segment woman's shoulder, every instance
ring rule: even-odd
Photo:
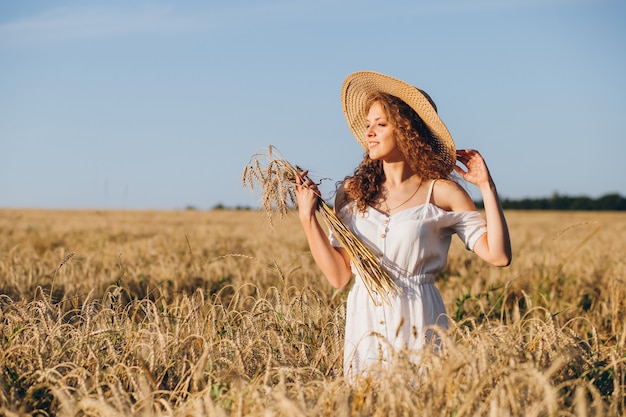
[[[353,181],[352,178],[348,178],[342,182],[337,188],[334,205],[335,207],[335,212],[338,212],[353,200],[347,195],[346,189],[350,184]]]
[[[472,211],[476,210],[476,207],[467,191],[458,183],[451,179],[439,179],[434,182],[432,191],[431,202],[442,209],[448,211]]]

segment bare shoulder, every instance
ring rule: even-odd
[[[472,211],[477,209],[471,198],[465,189],[455,181],[448,179],[442,179],[435,182],[432,194],[432,203],[444,210],[449,211]]]
[[[351,179],[347,179],[341,183],[337,189],[334,206],[335,206],[335,212],[339,211],[346,205],[351,201],[345,190],[347,185],[351,182]]]

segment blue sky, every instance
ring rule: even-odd
[[[626,122],[626,3],[620,0],[415,0],[376,2],[367,0],[187,1],[0,1],[0,207],[174,209],[187,207],[258,206],[258,195],[241,187],[241,170],[252,155],[272,143],[291,162],[310,169],[314,178],[331,177],[322,188],[328,199],[335,182],[350,174],[363,155],[343,120],[339,95],[344,76],[359,70],[374,70],[405,80],[431,93],[459,148],[476,148],[485,156],[502,198],[545,197],[554,194],[598,196],[616,192],[626,196]],[[481,198],[470,186],[473,198]]]

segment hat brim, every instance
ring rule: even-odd
[[[364,149],[368,150],[366,131],[366,120],[365,107],[368,96],[374,92],[380,91],[398,97],[410,106],[420,117],[436,137],[433,146],[435,151],[441,154],[446,162],[446,172],[450,172],[456,161],[456,148],[453,140],[446,126],[439,117],[435,108],[421,90],[398,79],[379,73],[367,71],[361,71],[350,74],[343,83],[341,100],[344,114],[348,125],[355,138]]]

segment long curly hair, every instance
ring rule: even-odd
[[[398,148],[404,156],[411,170],[422,177],[424,181],[432,179],[443,179],[449,177],[449,173],[445,171],[446,163],[444,157],[440,154],[434,151],[433,147],[436,137],[412,108],[396,96],[381,92],[375,92],[369,96],[366,102],[364,112],[368,112],[374,103],[380,104],[390,124],[394,128],[393,132]],[[350,200],[354,200],[359,211],[364,213],[369,205],[373,205],[382,198],[382,186],[385,180],[382,160],[371,160],[367,151],[352,176],[345,177],[345,193]],[[436,108],[431,99],[432,105]]]

